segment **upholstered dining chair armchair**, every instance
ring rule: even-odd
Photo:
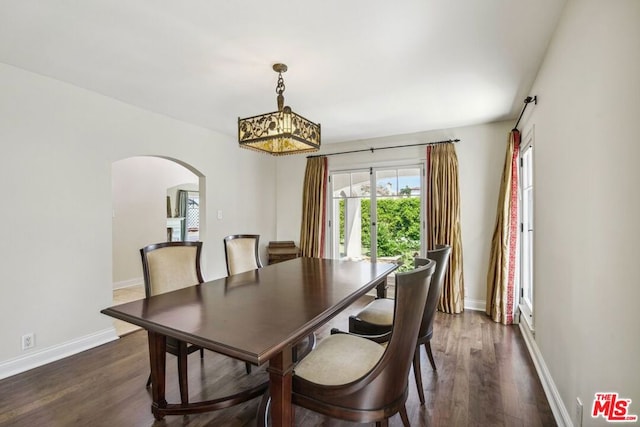
[[[251,234],[237,234],[235,235],[230,235],[224,238],[225,257],[226,261],[227,273],[229,276],[251,270],[262,268],[262,264],[260,260],[258,249],[259,249],[259,235]]]
[[[404,426],[409,426],[405,403],[408,395],[408,376],[431,278],[435,268],[435,262],[430,261],[427,265],[396,275],[395,320],[386,347],[370,339],[346,333],[333,334],[321,341],[315,349],[295,366],[292,381],[292,403],[327,416],[355,422],[375,422],[379,426],[388,426],[388,418],[399,412]],[[267,422],[265,414],[258,413],[258,423],[263,424]]]
[[[175,241],[152,244],[140,249],[141,254],[146,298],[152,296],[203,283],[203,279],[200,267],[200,261],[202,242]],[[179,386],[182,403],[188,403],[187,355],[199,350],[201,358],[203,357],[203,349],[199,347],[171,337],[167,337],[166,352],[177,356]],[[147,388],[151,383],[151,376],[148,377]]]
[[[228,276],[242,273],[263,267],[259,255],[259,235],[251,234],[237,234],[235,235],[230,235],[224,238],[224,244],[227,272]],[[310,352],[315,347],[317,340],[315,334],[311,334],[306,338],[295,346],[293,356],[294,360],[300,359]],[[251,371],[251,364],[247,362],[245,367],[248,375]]]
[[[414,261],[414,266],[426,265],[431,260],[435,261],[436,265],[425,305],[419,333],[415,349],[413,365],[416,384],[421,405],[425,402],[421,372],[420,353],[420,348],[423,344],[433,370],[437,370],[432,352],[430,341],[433,335],[433,324],[435,315],[450,257],[451,247],[447,245],[437,245],[435,249],[427,251],[427,259],[416,257]],[[393,299],[381,298],[373,301],[358,313],[349,317],[349,332],[364,335],[380,335],[390,332],[393,323],[394,309]]]

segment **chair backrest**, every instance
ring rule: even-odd
[[[224,238],[225,255],[226,261],[227,272],[228,276],[263,267],[260,261],[258,250],[259,246],[259,235],[245,234],[239,234],[237,235],[231,235]]]
[[[433,330],[433,324],[436,310],[441,293],[445,275],[448,267],[451,250],[451,246],[447,245],[436,245],[436,248],[427,252],[427,259],[416,257],[414,260],[414,266],[426,265],[430,259],[436,262],[435,271],[431,279],[431,283],[424,310],[423,317],[418,337],[423,338],[431,335]]]
[[[181,241],[179,242],[165,242],[148,245],[140,250],[142,261],[146,296],[148,297],[194,285],[204,282],[200,268],[200,259],[202,242],[195,242]]]
[[[345,396],[345,406],[356,408],[381,408],[402,401],[406,396],[408,385],[408,376],[415,350],[416,342],[428,291],[431,279],[435,269],[435,261],[429,261],[427,265],[421,266],[413,270],[396,274],[396,280],[395,317],[390,340],[382,357],[376,366],[364,377],[353,384],[358,390],[350,396]]]

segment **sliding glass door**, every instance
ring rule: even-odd
[[[409,166],[362,169],[334,172],[330,175],[331,203],[331,219],[329,224],[331,232],[332,257],[359,260],[370,260],[374,262],[389,262],[400,263],[402,270],[410,268],[414,256],[422,254],[424,225],[422,209],[423,179],[423,165],[407,165]]]

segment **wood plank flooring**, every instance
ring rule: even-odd
[[[438,370],[433,372],[423,350],[422,355],[423,378],[427,402],[423,407],[419,404],[412,372],[410,377],[407,407],[411,426],[556,426],[553,416],[518,328],[494,323],[484,313],[467,311],[459,315],[437,314],[432,346]],[[119,340],[42,367],[0,381],[0,426],[234,426],[254,426],[258,399],[217,412],[186,416],[168,416],[162,421],[155,421],[150,411],[150,393],[144,386],[149,373],[147,339],[145,331],[136,331]],[[206,350],[204,361],[195,353],[189,357],[189,388],[191,401],[215,398],[237,387],[249,386],[267,378],[264,368],[254,368],[251,375],[245,375],[244,363]],[[301,408],[296,408],[296,426],[352,426],[361,425],[327,418]],[[176,379],[176,362],[173,356],[167,355],[167,401],[179,401]],[[326,336],[331,327],[347,328],[346,316],[356,310],[354,306],[341,314],[319,332],[320,337]],[[396,415],[390,419],[390,426],[402,426],[400,417]],[[356,306],[364,305],[369,297],[363,297]]]

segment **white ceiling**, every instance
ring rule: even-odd
[[[64,81],[158,113],[237,137],[237,119],[276,110],[276,74],[270,67],[277,62],[287,63],[285,101],[294,111],[322,125],[323,144],[482,123],[517,117],[531,86],[565,1],[561,0],[296,0],[261,1],[257,0],[131,0],[13,0],[0,0],[0,62]]]

